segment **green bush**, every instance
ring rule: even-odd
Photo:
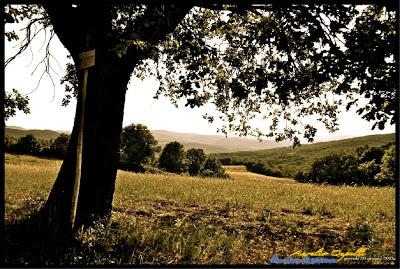
[[[375,160],[370,160],[372,161],[369,161],[359,164],[358,168],[360,172],[360,180],[361,178],[363,184],[368,185],[376,185],[375,177],[380,171],[381,170],[380,165],[375,162]]]
[[[268,176],[279,177],[283,177],[283,173],[281,171],[273,169],[272,167],[267,164],[259,162],[247,162],[245,165],[247,170],[251,172],[260,174]]]
[[[40,145],[39,141],[31,134],[29,134],[25,136],[18,139],[17,143],[15,145],[15,152],[23,154],[29,154],[34,155],[39,153],[40,151]]]
[[[50,149],[50,153],[53,157],[60,158],[64,158],[66,154],[70,137],[69,135],[62,133],[56,139],[51,142]]]
[[[5,135],[4,140],[4,150],[7,152],[11,152],[15,150],[14,148],[16,143],[17,143],[17,141],[14,137],[7,135]]]
[[[186,153],[187,160],[188,166],[188,171],[191,176],[193,176],[198,175],[203,166],[206,159],[206,156],[203,150],[199,149],[191,148]]]
[[[225,178],[229,178],[229,175],[227,174],[219,161],[213,158],[208,157],[205,162],[203,168],[200,170],[199,175],[203,177],[212,177]]]
[[[384,148],[382,147],[371,147],[368,145],[364,145],[366,146],[359,147],[356,151],[359,163],[364,163],[374,161],[378,164],[381,164],[381,160],[384,153]]]
[[[321,159],[317,160],[313,163],[312,167],[307,176],[307,182],[325,184],[323,183],[336,185],[339,184],[346,184],[351,185],[358,184],[362,183],[361,178],[361,174],[358,168],[358,164],[357,160],[353,155],[347,154],[331,154]]]
[[[390,143],[380,147],[371,147],[367,145],[359,148],[356,151],[356,157],[349,154],[332,154],[317,160],[313,164],[309,172],[298,172],[294,178],[300,182],[335,184],[364,185],[380,186],[395,185],[395,145]]]
[[[304,182],[302,183],[309,182],[308,180],[308,176],[307,172],[299,171],[294,177],[294,179],[298,181],[299,182]]]
[[[395,185],[396,179],[395,175],[396,165],[396,152],[394,144],[385,151],[383,156],[382,159],[382,163],[380,172],[376,174],[375,178],[374,178],[378,185]]]

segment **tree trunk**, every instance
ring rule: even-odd
[[[80,185],[75,222],[75,227],[92,224],[95,220],[108,220],[111,214],[112,201],[119,158],[119,142],[122,125],[126,88],[129,81],[132,69],[135,65],[135,61],[127,63],[118,58],[110,48],[114,47],[106,34],[111,32],[111,22],[110,13],[104,5],[95,6],[87,5],[80,8],[79,15],[81,24],[79,33],[75,38],[73,47],[69,49],[76,63],[80,52],[95,49],[95,66],[89,68],[86,95],[83,130],[83,149]],[[78,133],[81,98],[78,99],[76,114],[72,133],[66,156],[52,190],[46,203],[40,214],[42,227],[55,231],[71,231],[71,223],[69,223],[74,185],[76,155],[77,151]],[[55,21],[55,29],[65,27],[64,22]],[[82,73],[78,77],[78,82],[82,85]]]
[[[42,4],[50,16],[53,27],[61,41],[69,51],[76,62],[79,53],[89,50],[95,49],[96,53],[95,66],[89,69],[83,128],[83,150],[80,186],[75,223],[76,228],[83,225],[87,226],[98,220],[108,220],[111,214],[113,196],[119,157],[119,143],[122,124],[126,89],[132,71],[142,58],[146,58],[146,53],[136,51],[134,48],[130,48],[128,54],[119,59],[112,50],[119,41],[112,37],[112,16],[109,6],[103,4],[93,5],[86,3],[80,4],[79,8],[74,8],[67,2],[61,2],[49,1]],[[47,202],[39,214],[42,227],[54,231],[72,231],[69,221],[74,183],[78,135],[80,98],[78,98],[77,110],[73,129],[66,156]],[[172,31],[190,9],[190,5],[179,8],[173,5],[161,6],[151,6],[143,17],[143,21],[158,22],[156,28],[149,32],[144,30],[142,38],[154,45]],[[165,12],[165,16],[160,18],[159,11]],[[82,84],[82,78],[78,77],[78,81]]]
[[[130,71],[108,61],[106,56],[96,55],[96,67],[89,71],[85,112],[84,128],[82,173],[80,187],[76,220],[77,226],[88,225],[96,220],[109,218],[111,213],[113,195],[119,157],[119,141],[122,125],[126,89],[130,76]],[[69,209],[72,199],[73,182],[75,174],[76,149],[78,134],[77,130],[80,104],[77,104],[76,116],[70,142],[66,156],[48,200],[42,212],[42,218],[50,229],[63,230],[68,229]],[[102,64],[101,57],[105,60]]]

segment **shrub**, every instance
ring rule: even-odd
[[[247,162],[245,165],[247,170],[251,172],[260,174],[268,176],[279,177],[283,177],[283,173],[281,171],[275,170],[270,166],[266,164],[259,162]]]
[[[300,171],[294,176],[294,179],[300,182],[304,182],[302,183],[308,182],[308,174],[306,172]]]
[[[382,147],[371,147],[368,145],[366,145],[362,147],[359,147],[356,151],[358,157],[358,161],[359,163],[363,163],[373,161],[375,161],[376,164],[381,164],[381,160],[384,153],[384,148]]]
[[[56,139],[51,142],[50,149],[50,153],[53,157],[60,158],[64,158],[66,154],[70,137],[69,135],[62,133]]]
[[[118,169],[125,171],[132,172],[144,173],[145,171],[144,167],[142,165],[129,162],[126,162],[122,160],[120,160],[118,164]]]
[[[14,137],[7,135],[5,135],[4,140],[4,150],[7,152],[11,152],[15,150],[15,145],[17,142],[17,141]]]
[[[214,177],[225,178],[229,178],[229,175],[227,174],[219,161],[213,158],[208,157],[205,162],[203,167],[204,168],[200,170],[200,176],[205,177]]]
[[[33,154],[38,154],[40,150],[40,145],[38,141],[32,134],[29,134],[25,136],[18,139],[18,141],[15,145],[15,150],[17,153],[26,154],[30,154],[35,155]]]
[[[317,183],[338,184],[350,184],[363,183],[359,181],[361,176],[358,167],[357,159],[353,155],[345,154],[340,155],[338,154],[333,154],[325,157],[314,162],[310,171],[307,176],[309,182]]]
[[[382,159],[382,163],[380,172],[374,177],[375,181],[380,185],[395,185],[396,177],[395,179],[396,159],[396,152],[394,144],[385,151],[383,156]]]
[[[373,160],[369,161],[359,164],[358,168],[360,172],[360,180],[362,180],[362,183],[368,185],[376,185],[375,179],[374,179],[377,174],[379,173],[381,168],[380,167],[375,161],[376,160]]]
[[[187,151],[186,154],[188,165],[188,171],[191,176],[193,176],[198,175],[203,166],[206,159],[206,156],[203,150],[202,149],[198,149],[192,148]]]

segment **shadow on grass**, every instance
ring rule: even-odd
[[[77,249],[79,249],[79,243],[71,236],[60,235],[52,234],[40,228],[38,218],[37,216],[32,216],[17,223],[5,224],[4,229],[4,264],[7,266],[21,266],[25,265],[34,266],[57,265],[65,265],[72,264],[74,260],[74,254]]]

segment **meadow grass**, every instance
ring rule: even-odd
[[[43,247],[31,253],[27,250],[18,254],[6,255],[9,263],[82,264],[144,264],[148,263],[175,264],[185,263],[198,264],[267,264],[272,255],[287,256],[298,250],[313,251],[323,248],[328,251],[334,250],[353,251],[360,247],[367,247],[367,257],[395,257],[395,188],[389,188],[315,185],[299,183],[291,179],[280,179],[246,172],[244,167],[226,167],[232,179],[211,179],[168,174],[140,174],[118,171],[113,207],[112,219],[109,225],[80,230],[76,236],[78,244],[67,248],[63,254],[51,254],[51,247]],[[45,201],[60,167],[61,161],[25,156],[6,154],[6,216],[6,225],[11,226],[35,213]],[[391,263],[393,260],[375,260],[371,263]],[[13,245],[12,235],[5,243]],[[343,259],[342,263],[353,263]]]

